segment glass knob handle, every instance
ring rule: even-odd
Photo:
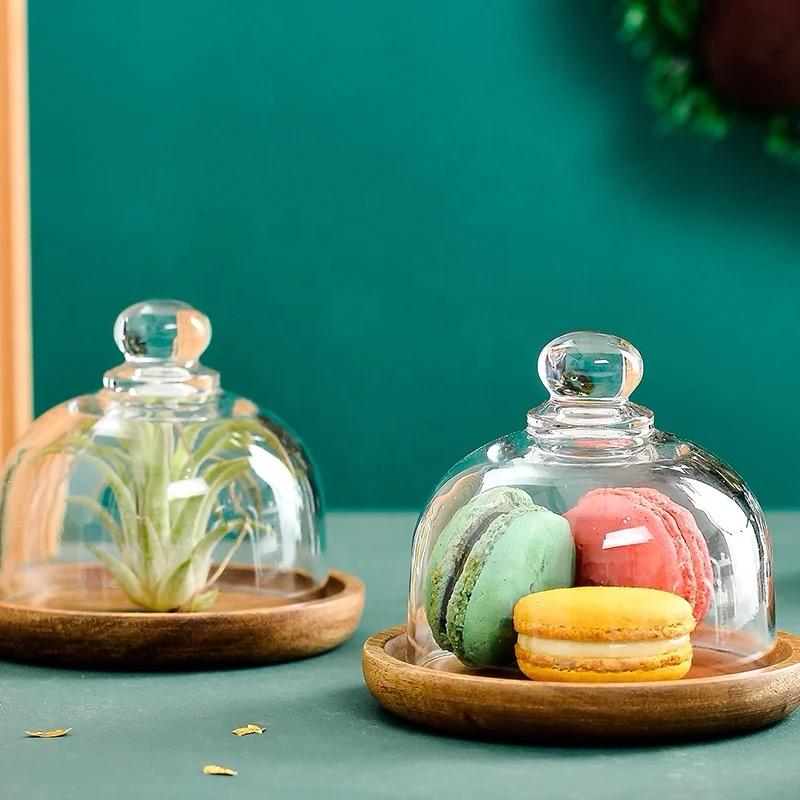
[[[188,304],[174,300],[149,300],[132,305],[119,314],[114,327],[114,337],[118,347],[128,361],[155,362],[159,361],[187,365],[197,361],[209,344],[211,337],[211,323],[205,315]]]
[[[542,350],[538,362],[538,371],[540,378],[553,399],[591,401],[601,401],[626,400],[640,382],[643,374],[643,362],[639,351],[627,341],[615,336],[593,331],[580,331],[563,335],[553,340]]]

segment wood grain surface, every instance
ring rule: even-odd
[[[28,165],[26,7],[25,0],[1,0],[0,5],[0,463],[8,453],[12,445],[30,424],[32,410],[31,365]]]
[[[222,610],[190,613],[158,613],[118,610],[76,610],[82,602],[73,590],[68,598],[70,608],[57,608],[52,594],[42,599],[0,603],[0,657],[27,662],[96,669],[189,669],[254,665],[298,659],[332,649],[347,639],[357,627],[364,606],[364,585],[357,577],[341,572],[331,572],[327,583],[314,599],[270,605],[259,605],[253,594],[221,591],[218,604]]]
[[[780,631],[775,648],[755,668],[735,673],[649,683],[605,684],[575,684],[531,681],[524,678],[470,674],[414,665],[407,660],[408,641],[402,626],[381,631],[367,640],[362,650],[362,665],[366,683],[378,702],[390,712],[414,723],[450,734],[496,739],[566,742],[638,742],[660,740],[684,740],[726,735],[767,726],[787,716],[800,705],[800,637]]]

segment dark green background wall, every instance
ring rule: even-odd
[[[647,373],[636,399],[655,408],[657,424],[703,443],[739,469],[768,506],[800,503],[795,408],[800,387],[798,312],[800,264],[800,175],[766,161],[749,133],[714,149],[690,138],[657,139],[641,96],[641,68],[617,42],[607,0],[500,0],[493,2],[354,0],[126,0],[30,0],[33,260],[37,410],[97,386],[102,370],[118,360],[110,330],[118,309],[149,296],[183,297],[209,314],[217,328],[206,361],[222,370],[225,384],[274,409],[302,433],[322,468],[333,506],[417,506],[450,463],[485,440],[522,426],[525,411],[544,397],[533,367],[541,344],[567,329],[604,328],[633,340],[646,357]]]

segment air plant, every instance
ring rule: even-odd
[[[112,540],[115,552],[90,542],[85,545],[102,562],[133,604],[152,611],[196,611],[208,608],[217,597],[217,582],[246,536],[275,534],[264,520],[262,490],[251,472],[249,449],[266,438],[284,463],[291,468],[288,456],[278,439],[256,418],[236,418],[182,426],[170,421],[122,420],[106,435],[108,419],[94,427],[85,427],[48,449],[52,452],[68,452],[96,470],[104,486],[97,496],[71,495],[67,502],[90,510]],[[232,539],[222,558],[214,564],[215,548],[227,538]]]

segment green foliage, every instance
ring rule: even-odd
[[[101,478],[103,487],[98,496],[69,496],[69,503],[88,509],[108,533],[116,552],[87,543],[135,605],[154,611],[194,611],[208,608],[216,598],[216,582],[246,536],[272,534],[262,519],[262,492],[251,472],[248,449],[254,441],[267,439],[278,457],[291,469],[289,458],[279,441],[256,419],[244,418],[181,426],[172,423],[137,420],[121,422],[117,435],[105,437],[87,427],[48,448],[49,452],[68,452],[92,467]],[[216,546],[227,538],[233,539],[217,565],[212,561]]]
[[[631,45],[634,53],[648,62],[647,99],[659,111],[659,130],[670,131],[684,127],[703,136],[716,140],[724,138],[734,122],[740,119],[751,119],[764,128],[765,151],[788,163],[800,165],[800,120],[796,117],[775,114],[757,115],[738,109],[722,99],[705,80],[696,56],[697,42],[703,0],[619,0],[620,37]]]
[[[773,115],[767,123],[765,144],[767,152],[780,159],[800,167],[800,114],[793,115]]]

